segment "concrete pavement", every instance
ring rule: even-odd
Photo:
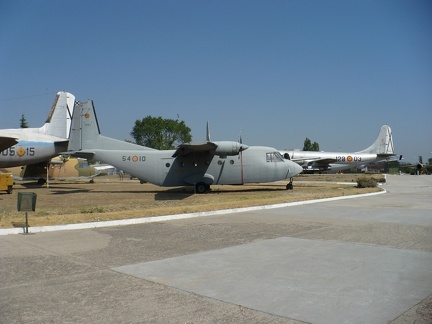
[[[385,323],[428,322],[432,317],[432,176],[387,176],[386,194],[354,199],[324,202],[318,204],[286,207],[153,223],[80,230],[0,236],[0,323],[68,323],[215,323]]]

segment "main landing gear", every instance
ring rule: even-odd
[[[290,181],[286,186],[286,190],[293,190],[293,179],[291,176]]]
[[[199,194],[202,194],[206,192],[210,189],[210,185],[203,183],[205,182],[200,182],[195,185],[195,192]]]

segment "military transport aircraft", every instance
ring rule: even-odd
[[[284,158],[276,149],[270,147],[248,146],[238,142],[230,141],[212,141],[208,138],[207,142],[180,144],[176,150],[158,150],[106,137],[101,135],[92,99],[76,103],[73,114],[69,145],[67,154],[101,161],[116,167],[144,181],[154,184],[167,187],[178,186],[195,186],[195,193],[203,193],[209,190],[212,184],[223,184],[238,185],[248,183],[270,182],[289,179],[286,189],[292,189],[292,177],[300,173],[303,169],[297,164]]]
[[[374,143],[369,147],[361,151],[349,153],[339,152],[300,151],[280,151],[284,158],[298,163],[303,169],[303,173],[308,173],[335,172],[365,165],[370,163],[387,159],[395,156],[391,129],[388,125],[383,125],[380,130],[379,134]]]
[[[75,99],[73,95],[67,92],[58,92],[47,119],[44,125],[39,128],[30,128],[4,129],[0,130],[0,168],[28,165],[43,162],[47,163],[51,158],[56,156],[67,149],[71,120]]]

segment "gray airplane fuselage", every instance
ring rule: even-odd
[[[300,172],[296,165],[276,156],[276,152],[267,147],[253,146],[236,156],[221,157],[198,152],[191,155],[173,157],[175,150],[160,151],[154,150],[93,150],[95,159],[115,166],[130,174],[135,176],[142,180],[161,186],[176,186],[193,185],[199,182],[210,184],[237,184],[280,181],[289,178]]]

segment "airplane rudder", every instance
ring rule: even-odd
[[[43,129],[46,134],[62,138],[67,139],[69,136],[71,121],[70,122],[71,116],[69,110],[68,103],[70,106],[70,100],[75,98],[73,95],[63,91],[57,92],[57,94],[45,124],[44,123]]]
[[[74,134],[80,134],[76,135],[74,140],[80,140],[81,149],[98,148],[101,144],[101,138],[99,126],[94,105],[93,100],[89,99],[84,101],[78,102],[74,109],[73,126]]]
[[[66,100],[67,126],[66,124],[67,132],[67,138],[69,138],[72,121],[73,112],[75,104],[75,97],[73,94],[66,92]]]
[[[380,130],[379,136],[378,137],[375,143],[377,154],[393,154],[394,150],[393,148],[393,144],[391,128],[387,125],[383,125]]]

